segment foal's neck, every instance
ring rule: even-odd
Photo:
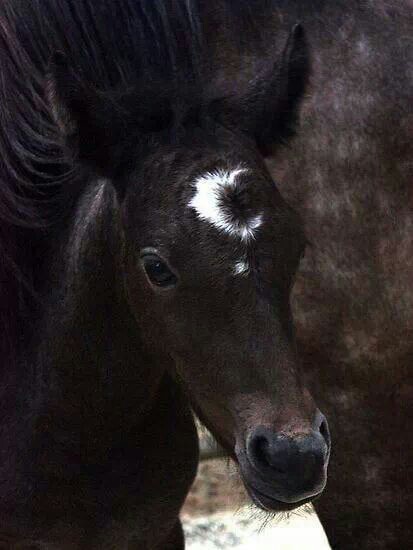
[[[86,432],[94,430],[97,435],[119,434],[133,424],[139,423],[145,411],[150,408],[165,369],[161,361],[146,350],[142,342],[138,324],[130,311],[124,295],[122,276],[122,251],[123,247],[119,205],[114,191],[110,183],[104,180],[92,182],[80,198],[66,242],[64,259],[65,263],[59,290],[52,304],[47,331],[47,351],[50,370],[55,381],[55,392],[63,416],[69,408],[72,414],[78,414],[81,422],[87,421]]]

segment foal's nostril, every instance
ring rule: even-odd
[[[317,411],[315,422],[314,429],[320,433],[328,447],[329,449],[331,441],[329,429],[327,420],[325,416],[319,411]]]
[[[257,436],[250,439],[249,449],[250,453],[249,454],[255,457],[256,461],[264,465],[267,463],[268,448],[269,444],[267,439],[262,436]]]
[[[326,442],[329,442],[330,437],[329,432],[328,425],[326,420],[324,420],[321,425],[319,430],[321,434]]]
[[[299,449],[293,439],[283,434],[279,434],[262,427],[258,427],[249,438],[247,449],[247,453],[251,463],[259,470],[270,470],[272,474],[280,475],[281,476],[289,473],[299,453]]]
[[[279,474],[285,474],[288,469],[287,453],[285,453],[285,437],[276,436],[275,438],[266,437],[262,435],[259,435],[251,440],[251,448],[254,459],[261,467],[269,467]]]

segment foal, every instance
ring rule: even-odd
[[[318,496],[325,486],[330,444],[327,422],[302,382],[288,297],[306,242],[299,217],[283,200],[265,166],[263,156],[272,145],[291,136],[297,106],[305,88],[307,50],[301,27],[290,21],[284,26],[272,23],[262,32],[249,3],[215,2],[211,7],[177,1],[87,0],[45,0],[40,3],[4,2],[1,8],[1,94],[4,122],[1,129],[3,202],[14,215],[2,221],[12,232],[17,254],[9,253],[9,289],[19,276],[19,334],[11,338],[18,350],[2,370],[2,400],[0,472],[0,533],[6,545],[44,549],[183,549],[179,512],[196,471],[198,446],[190,405],[237,462],[247,490],[256,504],[268,511],[290,510]],[[267,51],[268,36],[273,36],[273,48]]]

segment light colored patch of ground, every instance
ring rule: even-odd
[[[185,527],[187,546],[187,550],[216,550],[221,549],[244,550],[329,550],[329,546],[324,533],[314,513],[301,517],[293,515],[291,519],[280,521],[276,520],[263,526],[263,520],[251,518],[251,510],[248,508],[237,513],[227,512],[220,513],[209,516],[190,519],[185,522]]]

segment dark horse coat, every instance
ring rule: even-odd
[[[202,0],[6,0],[0,6],[0,297],[1,301],[0,438],[0,541],[5,548],[178,550],[184,546],[178,514],[196,470],[198,448],[190,404],[237,463],[252,501],[268,511],[289,510],[318,496],[324,489],[330,452],[329,428],[314,399],[329,419],[333,441],[328,485],[316,505],[333,548],[398,549],[411,545],[411,438],[409,434],[413,332],[412,47],[413,18],[411,1]]]

